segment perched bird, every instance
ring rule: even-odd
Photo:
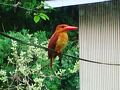
[[[51,37],[48,44],[48,49],[49,47],[48,53],[48,57],[50,60],[50,66],[52,69],[52,65],[55,57],[58,56],[60,57],[58,58],[60,58],[62,50],[64,49],[67,44],[68,40],[68,36],[67,32],[73,30],[77,30],[78,28],[74,26],[70,26],[66,24],[60,24],[59,26],[58,24],[54,33]],[[53,49],[55,51],[52,51]],[[60,62],[61,64],[61,59]],[[50,50],[51,48],[52,50]]]

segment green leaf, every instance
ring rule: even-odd
[[[51,82],[49,81],[44,82],[46,83],[49,88],[51,86]]]
[[[50,89],[53,90],[59,90],[57,89],[58,87],[57,86],[53,84]]]
[[[46,21],[46,17],[45,17],[41,15],[40,17],[44,20]]]
[[[34,15],[34,19],[35,23],[38,23],[40,20],[40,18],[37,14],[35,17]]]
[[[44,20],[49,20],[49,18],[46,14],[42,13],[40,13],[40,17]]]
[[[38,75],[34,74],[32,76],[33,79],[37,78],[37,76]]]
[[[4,63],[3,62],[3,56],[4,56],[3,52],[0,51],[0,64]]]

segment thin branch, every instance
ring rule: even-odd
[[[23,9],[27,11],[33,11],[37,12],[37,10],[32,9],[23,7],[18,5],[22,4],[19,2],[16,4],[10,4],[4,3],[0,3],[0,5],[13,7],[14,8],[18,8],[16,7]]]
[[[4,36],[5,37],[13,40],[21,43],[24,44],[37,47],[40,48],[41,48],[47,51],[50,50],[55,53],[57,53],[55,50],[44,47],[40,45],[36,45],[31,43],[26,43],[26,42],[15,38],[1,32],[0,31],[0,35]],[[77,57],[63,53],[60,54],[73,58],[78,59],[79,59],[79,60],[91,63],[100,64],[107,65],[120,66],[120,64],[113,64],[111,63],[99,62],[92,60],[85,59]]]
[[[2,28],[4,33],[5,33],[5,29],[3,23],[2,24]]]

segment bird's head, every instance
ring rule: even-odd
[[[65,32],[73,30],[77,30],[78,28],[79,27],[72,26],[65,24],[59,24],[61,25],[57,25],[55,33],[56,32]]]

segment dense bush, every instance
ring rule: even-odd
[[[58,57],[56,58],[53,66],[53,70],[49,68],[49,63],[50,63],[48,58],[47,51],[41,48],[40,48],[33,46],[23,44],[4,37],[0,35],[0,90],[8,89],[9,90],[62,90],[79,90],[79,62],[80,61],[75,58],[70,57],[63,55],[62,58],[62,68],[59,68],[58,61]],[[61,9],[45,10],[43,8],[44,4],[45,3],[40,0],[30,0],[32,1],[26,0],[21,2],[21,6],[26,7],[24,8],[32,9],[31,11],[22,9],[20,8],[16,8],[9,6],[0,5],[0,30],[3,31],[9,35],[16,38],[21,40],[27,43],[31,43],[36,45],[40,45],[44,47],[47,47],[49,38],[53,32],[56,25],[60,23],[65,23],[78,26],[78,16],[75,16],[78,14],[77,9],[77,7],[66,7]],[[79,57],[78,46],[78,32],[70,32],[69,35],[70,40],[68,46],[64,49],[63,53],[65,53],[74,56]],[[4,0],[6,1],[1,0],[0,3],[16,4],[17,0]],[[35,9],[36,11],[39,6],[38,12],[34,12]],[[59,77],[61,76],[62,78]]]
[[[79,68],[79,61],[73,58],[67,57],[65,56],[64,55],[62,59],[63,67],[62,69],[58,69],[58,63],[57,59],[59,58],[56,58],[54,66],[52,71],[49,67],[49,62],[47,54],[47,53],[48,52],[43,49],[32,46],[22,44],[18,42],[9,39],[3,38],[5,37],[0,37],[0,45],[2,52],[1,50],[1,55],[2,57],[0,58],[1,64],[0,76],[1,90],[2,88],[7,89],[11,89],[18,88],[16,89],[42,90],[60,90],[61,87],[65,89],[63,90],[68,90],[78,88],[79,84],[79,76],[78,72]],[[39,45],[39,44],[44,47],[47,47],[48,40],[47,39],[44,31],[42,32],[37,32],[33,34],[28,34],[28,30],[24,30],[20,32],[9,32],[10,35],[17,38],[22,40],[26,42],[35,43],[33,44]],[[78,56],[78,47],[77,45],[71,46],[73,43],[74,42],[69,42],[69,46],[65,49],[64,53],[71,54],[77,56]],[[62,80],[60,79],[59,75],[62,75]]]

